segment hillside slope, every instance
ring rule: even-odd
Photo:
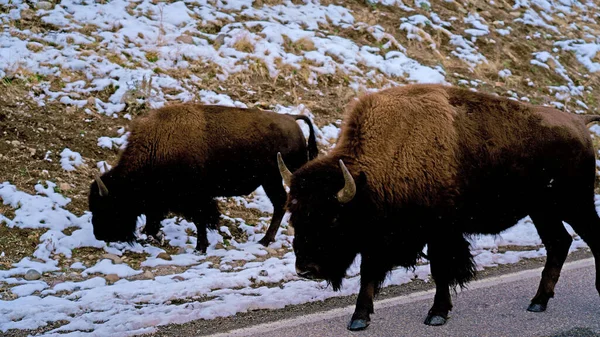
[[[209,235],[211,246],[206,256],[193,254],[195,225],[173,216],[163,222],[167,246],[105,244],[93,238],[87,204],[88,185],[104,163],[115,164],[119,149],[126,147],[129,121],[151,108],[187,101],[261,108],[309,115],[318,127],[318,139],[321,152],[333,146],[345,105],[363,92],[406,83],[445,83],[510,97],[520,101],[554,106],[575,113],[598,113],[600,77],[600,1],[544,0],[487,1],[409,0],[292,1],[268,0],[104,1],[82,0],[44,1],[0,0],[0,138],[0,331],[26,335],[28,328],[50,336],[63,331],[94,331],[99,335],[151,332],[154,325],[231,315],[244,311],[319,300],[336,295],[325,284],[297,279],[293,270],[292,235],[285,221],[275,243],[268,248],[256,244],[269,224],[271,206],[261,189],[248,198],[221,199],[224,214],[220,230]],[[501,237],[482,237],[473,241],[473,250],[481,266],[515,262],[522,258],[546,255],[533,226],[527,218]],[[395,285],[429,277],[428,265],[426,261],[414,271],[395,270],[388,282]],[[352,294],[358,289],[357,264],[351,268],[342,294]],[[22,279],[30,268],[42,273],[39,280]],[[577,236],[573,249],[585,246]]]

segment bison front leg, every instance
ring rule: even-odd
[[[434,298],[434,303],[429,311],[424,323],[424,324],[432,326],[437,326],[445,324],[448,318],[448,314],[452,309],[453,307],[449,290],[450,284],[447,276],[445,275],[441,266],[443,262],[439,262],[432,258],[430,262],[431,273],[436,285],[436,292]]]
[[[161,212],[155,210],[151,211],[146,211],[146,223],[142,232],[147,235],[147,241],[152,242],[156,242],[160,245],[164,244],[164,235],[160,232],[161,220],[163,220],[166,215],[166,212]]]
[[[462,235],[456,234],[454,235],[448,235],[429,243],[428,248],[428,255],[430,262],[431,273],[436,285],[436,293],[434,297],[434,303],[430,310],[424,322],[426,325],[437,326],[445,324],[448,318],[448,313],[453,309],[450,292],[450,286],[454,287],[458,285],[462,286],[474,277],[475,273],[475,265],[470,250],[469,244]]]
[[[376,259],[366,254],[362,254],[361,271],[361,286],[359,292],[355,309],[347,328],[352,331],[357,331],[366,329],[370,323],[370,314],[374,313],[374,297],[379,290],[379,287],[385,278],[387,271],[372,267],[377,265]]]
[[[376,282],[372,280],[365,280],[361,275],[361,285],[356,304],[355,310],[349,323],[347,329],[353,331],[365,330],[370,324],[370,316],[374,311],[374,306],[373,302],[376,289]]]

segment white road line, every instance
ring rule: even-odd
[[[288,327],[294,327],[303,324],[308,324],[342,316],[351,315],[354,310],[354,305],[350,305],[342,308],[338,308],[322,312],[309,314],[300,317],[262,324],[211,335],[213,337],[238,336],[246,336],[280,329]],[[532,269],[485,279],[475,281],[468,284],[466,291],[494,286],[503,283],[507,283],[530,278],[541,277],[542,266],[541,268]],[[425,299],[433,298],[435,292],[435,288],[430,290],[417,292],[406,295],[375,301],[375,311],[379,308],[384,308],[419,301]],[[567,263],[563,267],[563,272],[569,270],[582,268],[595,265],[593,258],[588,258]]]

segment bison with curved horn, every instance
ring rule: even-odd
[[[290,188],[287,205],[290,214],[290,223],[295,229],[294,247],[298,275],[306,278],[327,280],[335,290],[339,289],[346,271],[356,256],[361,255],[361,285],[354,313],[348,326],[351,331],[368,327],[373,309],[373,297],[379,290],[387,273],[397,266],[412,268],[421,257],[428,257],[436,289],[433,304],[424,322],[429,325],[444,325],[452,306],[450,290],[465,286],[475,275],[476,269],[467,237],[478,234],[498,234],[526,216],[530,216],[547,250],[547,258],[538,289],[527,310],[535,312],[544,311],[551,298],[572,241],[562,222],[568,222],[589,246],[596,261],[596,288],[600,293],[600,221],[594,205],[595,155],[586,122],[600,121],[600,116],[578,116],[547,107],[529,105],[496,96],[441,85],[408,85],[366,95],[353,104],[347,112],[336,147],[328,154],[306,164],[292,174],[284,164],[285,158],[279,158],[281,174]],[[427,255],[422,253],[427,244]]]
[[[235,108],[215,105],[181,104],[161,108],[133,121],[127,147],[123,151],[116,166],[91,183],[89,198],[94,234],[97,239],[107,241],[134,241],[137,216],[146,214],[145,234],[156,236],[160,228],[160,222],[170,211],[179,214],[194,222],[197,228],[197,251],[205,252],[208,245],[206,228],[216,228],[220,215],[215,196],[236,196],[248,194],[262,185],[275,210],[269,228],[260,242],[265,246],[273,241],[285,211],[286,193],[278,173],[276,154],[280,151],[294,170],[317,156],[318,152],[312,123],[308,117],[282,114],[254,109]],[[310,129],[308,144],[296,120],[300,119],[308,124]]]

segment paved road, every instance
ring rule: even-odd
[[[461,292],[454,296],[454,309],[447,324],[441,327],[431,327],[421,324],[432,301],[433,291],[426,291],[375,302],[375,309],[370,328],[361,332],[349,332],[345,328],[354,307],[342,308],[308,315],[298,318],[260,325],[219,334],[213,336],[258,336],[262,337],[279,336],[350,336],[354,337],[369,336],[482,336],[523,336],[600,337],[600,297],[593,286],[595,277],[592,258],[566,264],[556,290],[556,297],[550,301],[548,309],[545,313],[530,313],[525,310],[531,297],[536,291],[541,269],[530,270],[488,279],[471,283],[469,289]]]

